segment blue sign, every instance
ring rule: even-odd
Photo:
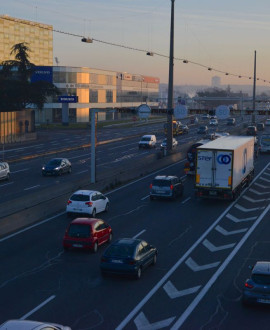
[[[227,165],[231,162],[231,158],[230,156],[225,154],[226,155],[220,154],[217,158],[217,160],[219,164],[223,164]]]
[[[33,75],[32,73],[31,82],[34,83],[32,82],[42,81],[46,81],[50,83],[53,83],[53,68],[50,66],[35,66],[34,71]]]
[[[63,103],[77,103],[78,101],[78,96],[62,96],[64,95],[58,97],[58,102]]]

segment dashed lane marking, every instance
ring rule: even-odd
[[[222,235],[227,236],[233,235],[245,232],[249,229],[247,228],[240,229],[238,230],[228,231],[226,230],[222,227],[218,225],[218,226],[215,227],[215,230],[222,234]]]

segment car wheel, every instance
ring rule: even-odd
[[[139,267],[136,273],[136,279],[140,279],[142,274],[142,270],[141,267]]]
[[[71,166],[68,171],[69,174],[71,174],[72,170]]]
[[[105,207],[105,210],[103,211],[108,212],[109,208],[109,203],[107,203]]]
[[[10,174],[8,173],[6,177],[6,180],[9,181],[10,179]]]
[[[110,233],[108,241],[109,243],[112,242],[113,237],[112,233]]]
[[[93,247],[93,251],[95,254],[98,250],[98,244],[99,243],[95,242]]]
[[[62,171],[60,170],[59,169],[58,175],[61,176],[62,175]]]
[[[96,214],[96,209],[94,208],[92,212],[92,217],[95,218]]]
[[[153,257],[152,264],[153,265],[155,265],[157,261],[157,255],[156,253]]]

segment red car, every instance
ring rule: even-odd
[[[97,252],[99,246],[107,242],[112,242],[112,230],[109,224],[104,221],[100,219],[92,218],[75,218],[69,225],[66,230],[65,235],[63,239],[63,246],[65,250],[72,249],[80,249],[93,250],[93,252]]]

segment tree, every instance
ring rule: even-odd
[[[1,62],[0,77],[0,112],[5,112],[25,110],[25,109],[30,108],[31,105],[35,105],[38,109],[42,109],[48,96],[52,96],[59,95],[59,89],[53,84],[46,81],[41,81],[31,82],[31,78],[35,70],[35,65],[29,61],[29,55],[30,49],[27,45],[27,43],[18,43],[12,47],[10,55],[14,55],[15,60],[9,60]]]

